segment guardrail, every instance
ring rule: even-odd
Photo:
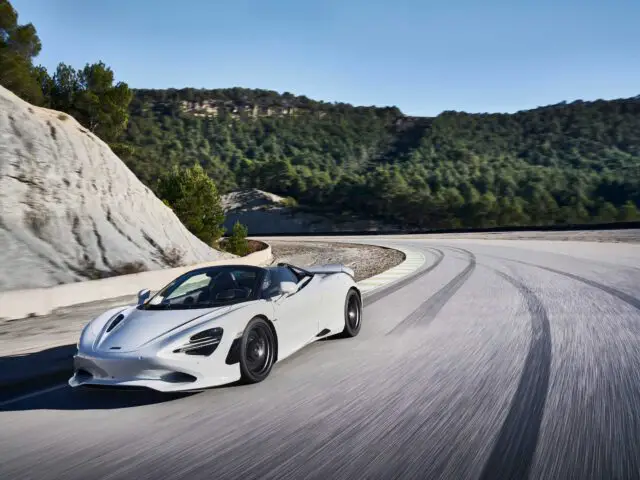
[[[13,290],[0,292],[0,318],[11,319],[23,318],[32,315],[42,315],[50,313],[58,308],[131,295],[135,295],[140,289],[147,288],[153,291],[158,290],[167,284],[176,277],[195,268],[218,265],[240,264],[245,265],[266,265],[272,261],[272,249],[267,243],[265,248],[245,256],[188,266],[123,275],[97,280],[65,284],[52,287],[31,289]]]

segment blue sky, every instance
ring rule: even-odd
[[[435,115],[446,109],[474,112],[511,112],[567,100],[630,97],[640,94],[640,0],[417,0],[413,1],[343,0],[84,0],[10,0],[19,13],[19,23],[34,22],[44,46],[36,61],[53,70],[59,61],[78,67],[101,59],[114,69],[117,79],[139,88],[217,88],[238,86],[291,92],[326,101],[342,101],[360,105],[395,105],[410,115]]]

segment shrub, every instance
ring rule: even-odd
[[[294,208],[298,207],[298,203],[296,199],[292,197],[286,197],[281,201],[282,206],[290,208]]]
[[[171,170],[160,177],[158,184],[158,193],[160,198],[172,209],[179,219],[191,233],[208,245],[213,246],[224,233],[224,215],[219,194],[216,185],[199,164],[195,164],[192,168],[180,168],[176,165]]]
[[[240,256],[246,256],[250,251],[249,241],[247,240],[248,230],[246,226],[236,221],[236,222],[233,228],[231,236],[226,239],[225,240],[223,245],[225,250],[230,253]]]

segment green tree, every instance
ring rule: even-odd
[[[637,208],[635,204],[631,201],[627,201],[619,210],[618,221],[636,221],[640,219],[640,213]]]
[[[222,225],[225,219],[219,194],[215,184],[198,163],[190,168],[181,168],[176,165],[160,177],[157,188],[159,196],[174,212],[187,229],[206,244],[212,246],[217,242],[224,232]]]
[[[92,64],[88,64],[81,70],[77,71],[72,67],[63,63],[59,64],[51,82],[50,91],[50,102],[52,107],[66,112],[70,114],[91,131],[107,142],[113,142],[118,139],[128,124],[129,116],[129,107],[133,94],[126,83],[120,82],[114,85],[114,72],[102,62]]]
[[[619,214],[617,210],[613,204],[609,202],[605,202],[599,206],[595,220],[605,222],[610,222],[615,221]]]
[[[35,28],[31,23],[23,25],[18,25],[18,15],[16,11],[8,0],[0,0],[0,84],[25,100],[38,105],[43,103],[43,95],[32,60],[38,55],[41,49],[41,43]]]
[[[232,228],[232,233],[224,242],[224,248],[226,251],[239,256],[244,256],[248,254],[250,250],[247,238],[248,232],[248,228],[244,225],[237,221]]]

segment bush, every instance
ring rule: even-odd
[[[286,197],[281,201],[282,206],[290,208],[294,208],[298,207],[298,203],[296,199],[292,197]]]
[[[238,222],[236,222],[232,230],[232,234],[224,242],[224,249],[228,252],[240,256],[244,256],[250,253],[250,248],[247,238],[248,230],[246,226]]]
[[[222,225],[224,221],[224,215],[219,194],[216,185],[198,163],[191,168],[179,168],[176,164],[171,170],[160,177],[158,185],[158,195],[174,212],[187,229],[206,244],[212,246],[217,242],[224,232]]]

